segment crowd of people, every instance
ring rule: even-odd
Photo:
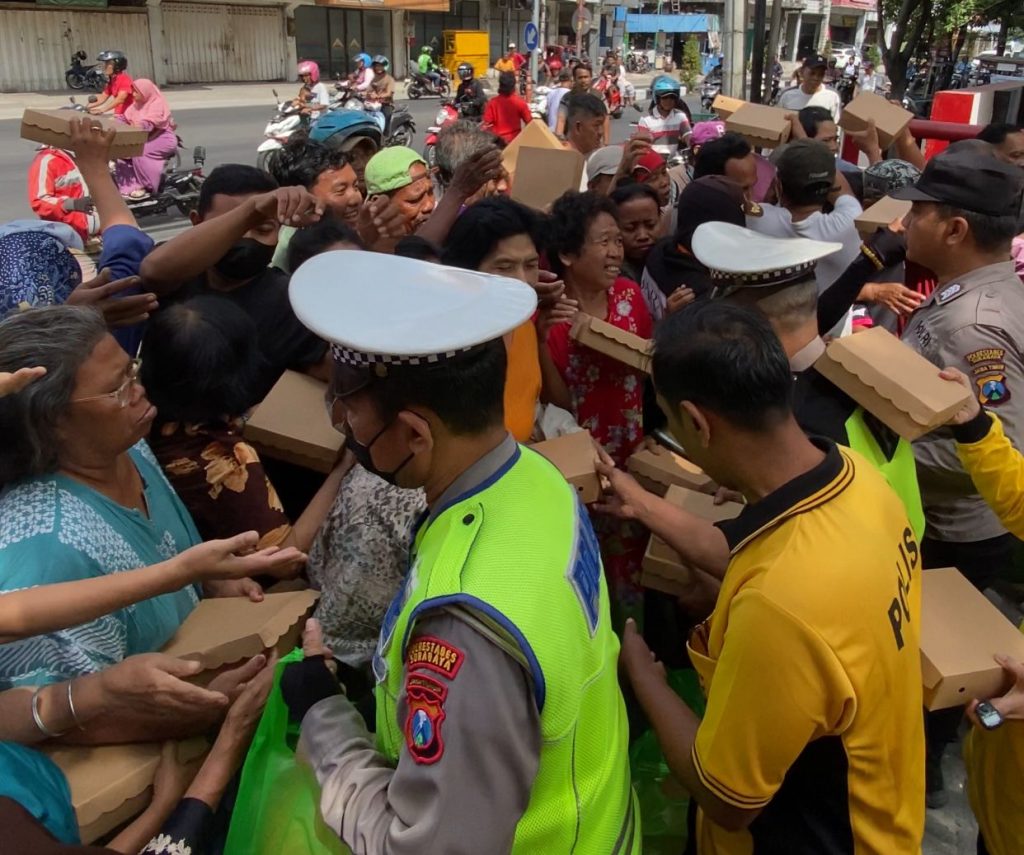
[[[690,123],[677,87],[659,88],[633,140],[608,146],[608,110],[580,64],[554,106],[554,129],[587,160],[583,183],[538,212],[510,199],[516,176],[501,155],[522,124],[511,45],[497,95],[483,110],[484,125],[461,119],[440,131],[434,169],[411,148],[385,147],[367,160],[296,135],[266,172],[244,164],[219,165],[206,179],[190,228],[158,246],[139,228],[107,164],[113,134],[84,118],[71,123],[72,166],[89,189],[103,252],[90,272],[75,224],[21,220],[0,230],[0,708],[0,852],[217,853],[234,812],[237,776],[270,691],[279,691],[300,733],[296,762],[312,766],[322,820],[354,853],[642,852],[645,809],[630,783],[629,745],[649,729],[691,805],[690,852],[920,853],[927,807],[943,803],[942,754],[957,737],[965,709],[924,714],[919,649],[922,573],[953,565],[982,590],[1007,570],[1020,543],[1024,444],[1024,131],[1000,124],[926,162],[909,133],[883,151],[873,126],[853,137],[870,164],[864,171],[838,166],[835,113],[809,89],[792,106],[792,142],[766,157],[719,122]],[[910,444],[816,370],[827,340],[882,326],[973,395],[949,425]],[[39,746],[165,740],[216,734],[197,772],[164,755],[147,810],[99,844],[81,845],[66,780]],[[261,654],[201,685],[190,683],[200,666],[158,652],[203,598],[261,598],[283,582],[321,591],[296,662]],[[1005,695],[966,701],[968,786],[982,853],[1010,855],[1024,849],[1024,664],[1004,657]],[[265,457],[245,436],[245,421],[289,369],[323,381],[328,416],[346,440],[326,477]],[[737,518],[715,525],[647,490],[625,470],[634,452],[660,444],[682,451],[711,480],[716,502],[743,502]],[[603,495],[589,507],[530,443],[584,430],[593,438]],[[650,374],[579,343],[572,328],[585,315],[654,344]],[[677,598],[642,586],[640,563],[654,533],[692,569],[691,593]],[[137,80],[108,100],[159,141],[175,127],[160,94]],[[862,240],[854,223],[866,203],[886,195],[913,202],[910,215]],[[699,716],[666,679],[666,661],[696,671],[707,703]],[[978,724],[979,700],[1004,720],[995,730]],[[689,167],[670,167],[667,156],[683,145],[693,153]],[[130,179],[146,184],[145,154]]]

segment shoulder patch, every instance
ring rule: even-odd
[[[986,407],[998,407],[1009,401],[1011,397],[1011,393],[1007,383],[1005,374],[998,371],[993,371],[978,376],[975,381],[979,390],[979,402]]]
[[[576,540],[566,576],[580,603],[591,637],[595,634],[599,622],[602,568],[599,547],[596,536],[585,509],[578,503],[576,526]]]
[[[462,651],[448,642],[433,636],[425,635],[416,637],[410,642],[406,652],[405,660],[407,672],[426,668],[451,680],[455,678],[465,658]]]
[[[406,679],[406,692],[408,711],[404,729],[406,742],[410,755],[416,763],[423,765],[433,765],[442,758],[444,750],[441,728],[445,718],[444,703],[448,689],[435,679],[419,673],[408,672]]]
[[[962,287],[959,283],[955,283],[948,286],[939,293],[936,298],[936,303],[941,305],[950,300],[961,292]]]

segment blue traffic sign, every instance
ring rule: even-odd
[[[538,47],[539,41],[539,35],[537,26],[532,22],[528,22],[524,28],[524,36],[523,40],[527,50],[532,51]]]

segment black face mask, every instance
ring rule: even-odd
[[[416,455],[411,451],[400,465],[392,471],[384,471],[377,468],[372,459],[371,450],[373,445],[393,423],[393,421],[383,427],[366,445],[355,440],[350,427],[346,430],[345,447],[350,450],[357,461],[365,470],[379,477],[390,485],[397,486],[397,475]]]
[[[243,281],[255,278],[268,267],[273,258],[275,247],[264,244],[252,238],[242,238],[234,244],[231,248],[214,266],[218,273],[230,280]]]

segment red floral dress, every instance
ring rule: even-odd
[[[552,360],[569,389],[576,421],[601,444],[619,467],[624,467],[626,461],[643,439],[643,400],[646,377],[644,373],[577,343],[570,337],[570,324],[564,323],[551,329],[547,343]],[[618,605],[618,617],[636,616],[643,594],[639,584],[640,567],[647,540],[647,531],[641,525],[596,515],[593,522],[601,544],[604,564],[614,606]],[[631,280],[619,276],[609,290],[606,322],[646,339],[652,336],[653,322],[639,286]]]

